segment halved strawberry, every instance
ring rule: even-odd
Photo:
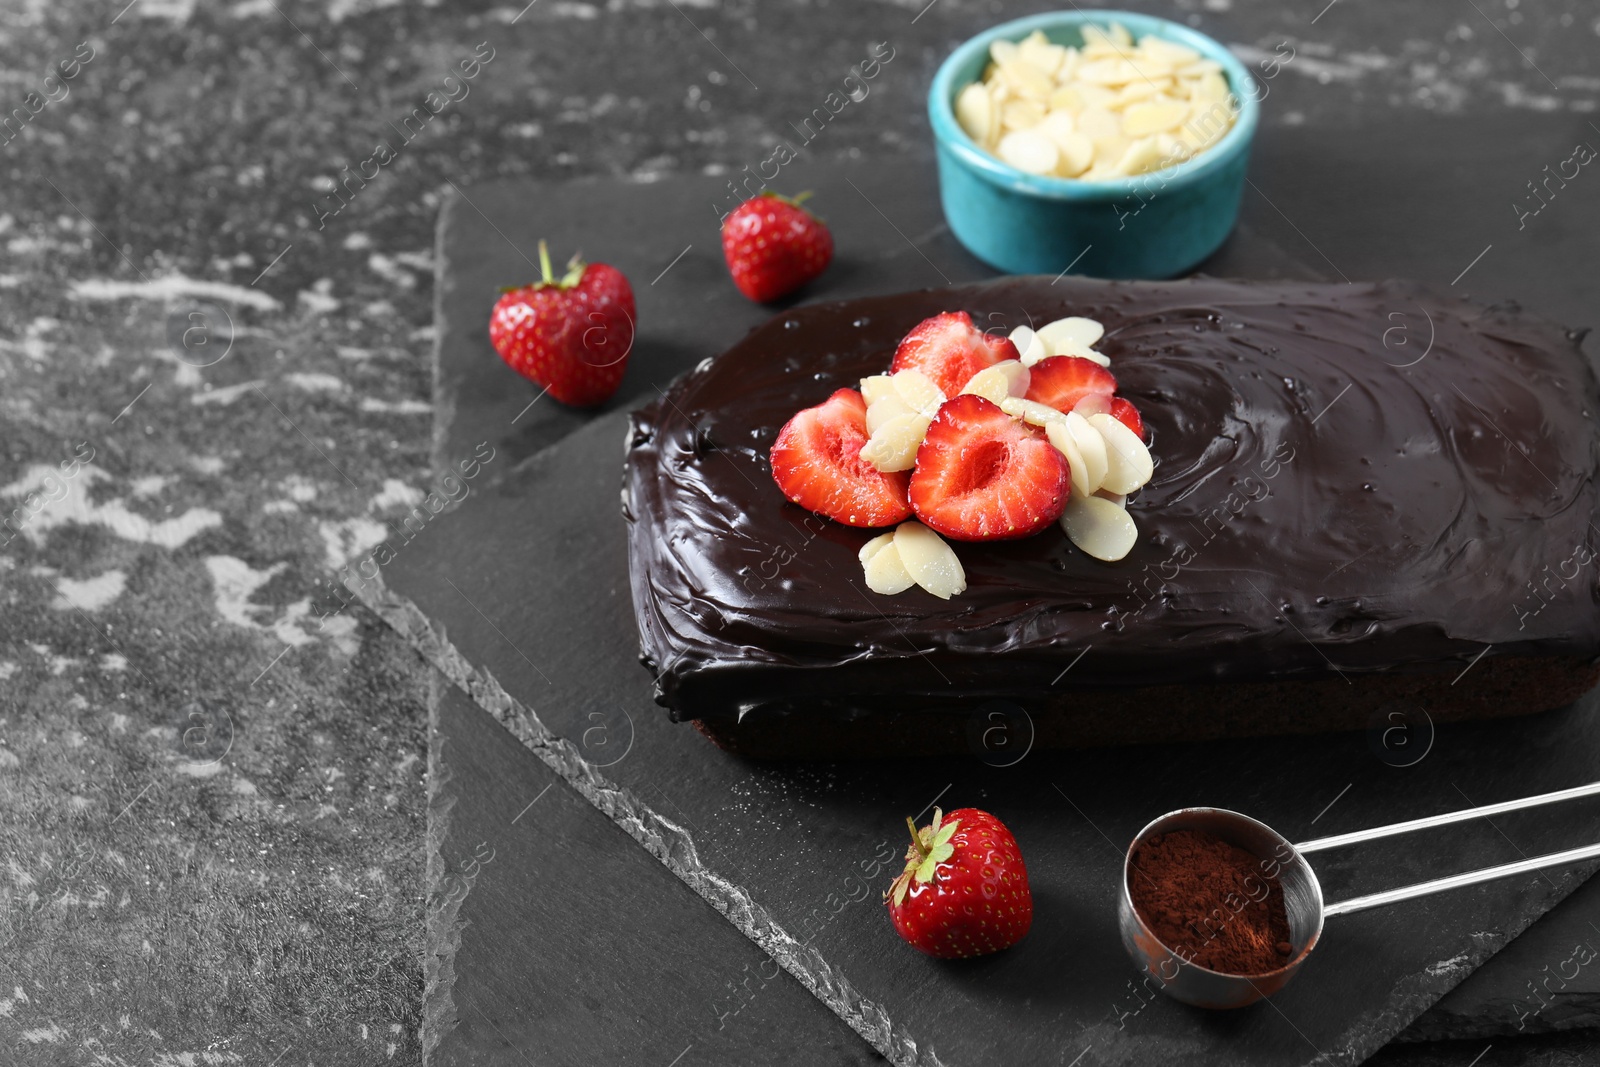
[[[1110,413],[1142,439],[1145,437],[1144,425],[1140,414],[1135,406],[1124,398],[1116,397],[1111,400],[1111,409]]]
[[[1046,404],[1064,413],[1071,411],[1080,399],[1093,392],[1110,398],[1117,388],[1116,380],[1108,370],[1091,359],[1074,356],[1053,356],[1035,363],[1030,369],[1029,387],[1025,398]]]
[[[780,430],[770,454],[774,479],[788,500],[845,524],[860,527],[877,527],[897,524],[910,516],[907,472],[882,472],[860,456],[861,447],[870,439],[865,426],[866,403],[860,393],[849,388],[837,390],[825,403],[799,412]]]
[[[1006,337],[987,334],[977,329],[968,312],[943,312],[925,320],[911,330],[899,344],[891,364],[891,373],[916,368],[928,376],[947,397],[956,396],[972,376],[986,367],[1002,361],[1020,359],[1016,346]]]
[[[963,541],[1013,539],[1029,536],[1055,521],[1065,508],[1070,490],[1070,471],[1066,458],[1041,432],[1002,411],[996,404],[975,394],[961,394],[943,403],[924,437],[910,481],[910,504],[924,524],[950,538]]]

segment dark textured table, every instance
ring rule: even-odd
[[[5,198],[0,207],[0,437],[6,510],[27,509],[0,553],[0,1045],[13,1063],[154,1062],[167,1057],[272,1064],[416,1061],[422,1041],[426,671],[397,636],[356,606],[340,612],[328,581],[430,487],[431,240],[441,194],[496,176],[731,174],[768,157],[787,122],[810,112],[876,40],[892,42],[896,59],[808,150],[820,160],[918,148],[926,138],[922,93],[936,63],[963,36],[1026,7],[966,2],[833,4],[471,3],[194,4],[191,0],[67,3],[16,7],[2,31]],[[1386,116],[1422,113],[1481,115],[1562,117],[1584,138],[1600,91],[1590,62],[1600,27],[1587,2],[1386,7],[1209,0],[1138,7],[1187,19],[1259,63],[1288,41],[1297,55],[1270,84],[1263,131],[1384,126]],[[616,988],[586,993],[600,1029],[552,990],[551,1034],[592,1040],[599,1059],[631,1060],[629,1037],[662,1029]],[[1495,1038],[1482,1064],[1580,1062],[1594,1051],[1583,1035],[1526,1043]],[[494,55],[433,119],[415,110],[487,41]],[[1394,1062],[1469,1064],[1490,1041],[1383,1054]],[[1484,189],[1483,219],[1515,227],[1517,189]],[[1577,182],[1526,224],[1562,230],[1567,205],[1594,194]],[[1534,1021],[1589,1022],[1592,1003],[1580,989]],[[762,993],[733,1018],[758,1028],[783,983],[746,979]],[[1520,962],[1530,980],[1569,950],[1531,944]],[[1529,180],[1570,151],[1555,144],[1526,162]],[[1354,232],[1315,241],[1335,263]],[[86,443],[95,459],[62,475]]]

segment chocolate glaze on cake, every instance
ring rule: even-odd
[[[1015,278],[979,285],[800,308],[779,316],[680,380],[634,417],[623,497],[644,663],[656,673],[658,698],[679,719],[926,714],[1003,696],[1037,713],[1096,692],[1320,680],[1331,695],[1375,675],[1456,674],[1481,655],[1473,669],[1546,661],[1579,670],[1600,655],[1595,417],[1600,395],[1575,334],[1503,307],[1486,307],[1403,282],[1328,286],[1204,280],[1158,284]],[[1142,411],[1157,466],[1152,481],[1128,502],[1141,539],[1124,561],[1101,563],[1076,550],[1057,527],[1022,542],[957,544],[969,589],[946,603],[916,588],[892,598],[867,591],[856,552],[873,533],[826,521],[786,501],[772,481],[767,454],[778,430],[795,412],[886,368],[899,338],[927,315],[962,308],[991,330],[1078,314],[1101,320],[1119,391]]]

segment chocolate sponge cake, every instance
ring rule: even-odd
[[[1160,284],[1018,278],[803,308],[779,316],[683,378],[632,419],[623,496],[643,663],[655,673],[659,703],[733,751],[765,757],[919,754],[966,749],[971,716],[997,699],[1027,711],[1036,747],[1071,746],[1364,728],[1387,706],[1421,707],[1435,722],[1532,712],[1570,704],[1600,677],[1596,418],[1600,392],[1573,333],[1502,306],[1487,307],[1402,282],[1335,286],[1200,279]],[[873,532],[837,524],[788,502],[774,484],[767,456],[780,427],[797,411],[886,368],[899,338],[921,320],[952,309],[1000,329],[1077,314],[1099,320],[1120,392],[1143,412],[1155,476],[1125,504],[1140,532],[1133,550],[1113,564],[1088,557],[1057,531],[1015,541],[955,545],[968,588],[947,601],[918,589],[888,598],[866,588],[857,554]]]

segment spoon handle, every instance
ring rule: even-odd
[[[1600,857],[1600,843],[1447,877],[1368,895],[1325,906],[1322,913],[1326,917],[1361,911],[1457,888],[1512,876],[1536,870]]]
[[[1600,781],[1585,785],[1493,804],[1366,829],[1345,834],[1316,839],[1294,846],[1299,853],[1306,853],[1338,847],[1433,827],[1600,794]]]

